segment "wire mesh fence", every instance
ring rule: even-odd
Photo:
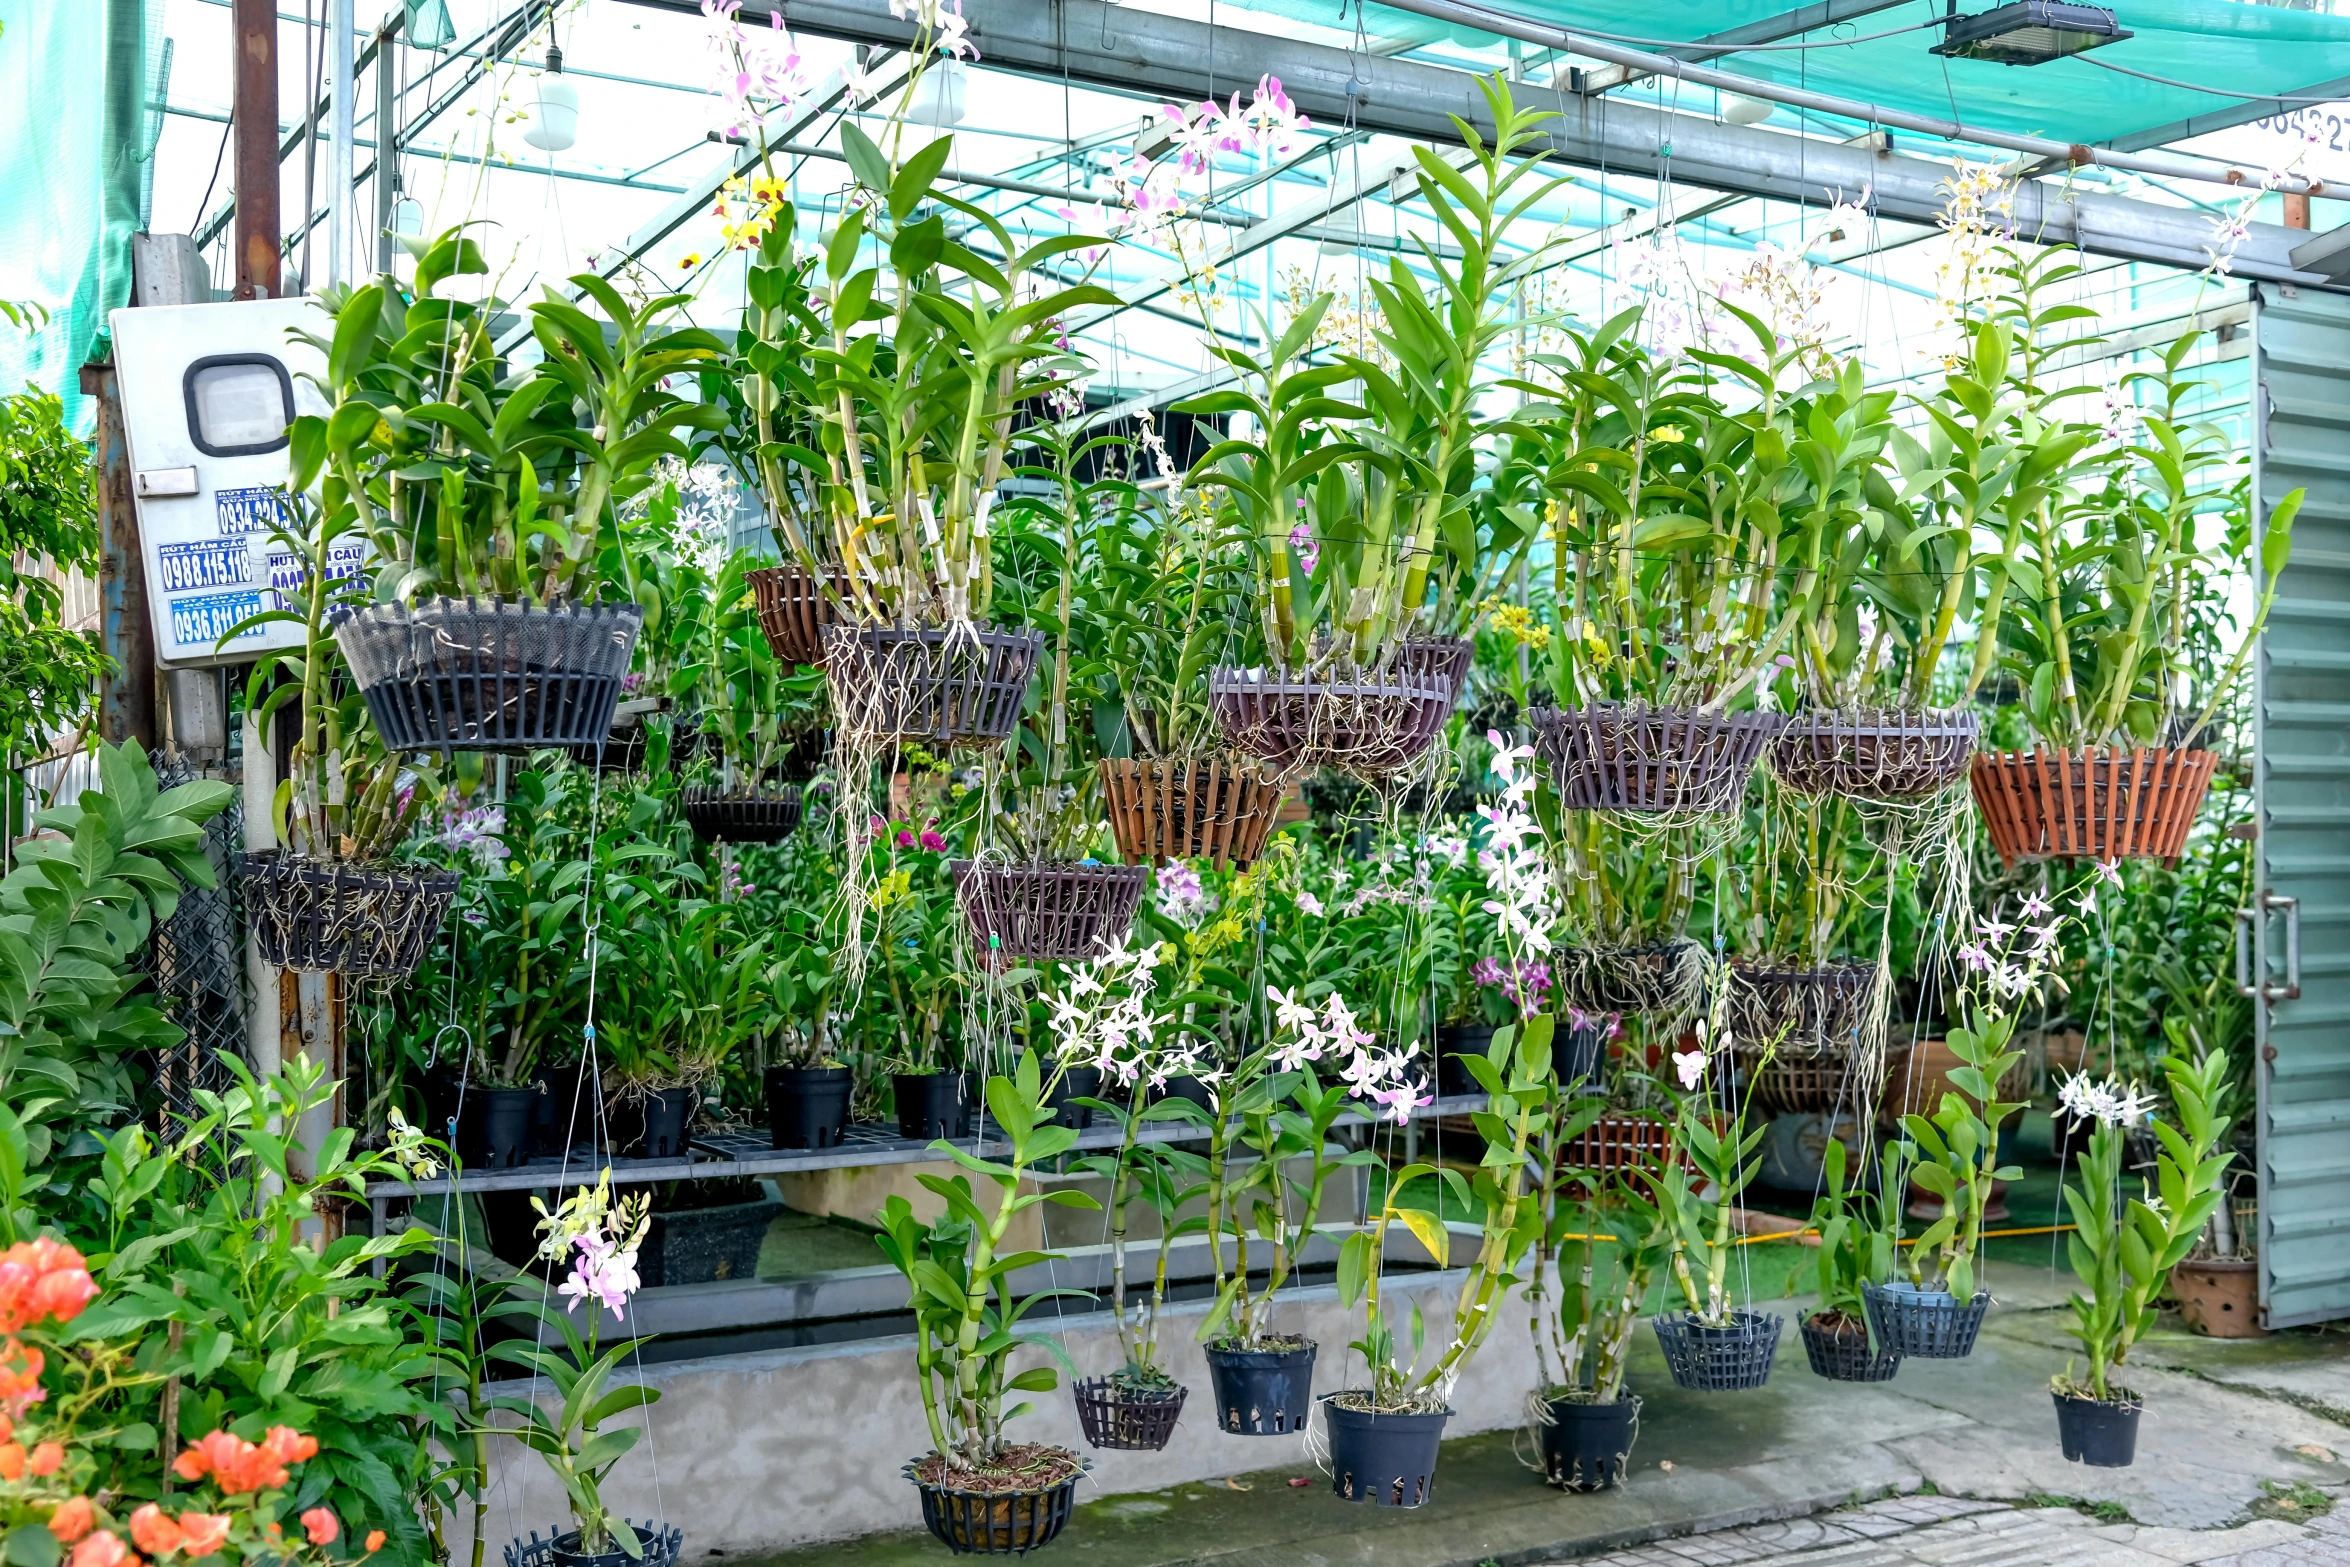
[[[223,1088],[230,1080],[222,1055],[242,1053],[246,1038],[245,940],[238,871],[243,843],[241,792],[203,828],[203,849],[215,872],[217,887],[185,890],[173,917],[158,924],[143,961],[161,1008],[188,1036],[158,1057],[154,1096],[159,1111],[181,1115],[194,1112],[193,1090]],[[183,758],[158,757],[157,782],[167,790],[200,775]]]

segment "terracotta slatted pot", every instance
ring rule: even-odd
[[[837,584],[828,597],[829,578],[821,578],[796,564],[788,563],[752,571],[745,576],[753,592],[756,617],[773,653],[786,664],[820,665],[824,657],[823,629],[841,622]]]
[[[1606,1114],[1560,1151],[1561,1168],[1606,1174],[1625,1169],[1662,1170],[1670,1150],[1671,1123],[1643,1116]]]
[[[2149,858],[2176,865],[2219,758],[2213,752],[2196,749],[2140,747],[2130,751],[1985,753],[1974,758],[1971,777],[1975,798],[1994,845],[2007,867],[2031,860]]]
[[[1217,757],[1201,761],[1159,759],[1104,759],[1098,764],[1110,821],[1121,856],[1130,864],[1160,864],[1170,859],[1210,858],[1217,868],[1251,866],[1262,852],[1280,804],[1281,784],[1267,770],[1235,758]]]

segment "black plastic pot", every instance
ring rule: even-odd
[[[580,1061],[540,1067],[532,1082],[538,1096],[534,1108],[533,1151],[557,1155],[575,1145],[593,1143],[597,1107],[592,1101],[592,1088],[583,1092],[579,1083],[585,1069]]]
[[[676,1159],[687,1156],[690,1128],[699,1100],[698,1091],[690,1087],[672,1087],[650,1091],[640,1100],[619,1099],[607,1113],[614,1143],[624,1157]]]
[[[1297,1349],[1284,1351],[1244,1351],[1211,1344],[1204,1350],[1216,1399],[1218,1428],[1232,1435],[1292,1435],[1304,1430],[1312,1414],[1312,1378],[1316,1346],[1310,1342]]]
[[[1174,1389],[1140,1394],[1121,1388],[1112,1377],[1095,1377],[1074,1382],[1073,1387],[1081,1428],[1089,1444],[1101,1449],[1147,1451],[1163,1450],[1171,1439],[1187,1397],[1187,1389],[1177,1385]]]
[[[508,1088],[473,1087],[466,1092],[458,1114],[457,1152],[468,1170],[508,1169],[521,1166],[530,1158],[538,1095],[536,1087]]]
[[[923,1480],[916,1472],[920,1461],[905,1465],[904,1474],[919,1489],[923,1519],[932,1534],[955,1554],[1023,1555],[1052,1541],[1065,1528],[1073,1509],[1074,1488],[1091,1464],[1083,1461],[1077,1471],[1056,1485],[1034,1491],[974,1492]]]
[[[838,1146],[846,1129],[854,1077],[850,1068],[810,1068],[768,1067],[763,1074],[763,1086],[770,1117],[772,1146],[778,1149],[818,1149]]]
[[[459,886],[454,871],[402,865],[358,865],[312,860],[272,851],[242,856],[242,891],[261,956],[272,966],[307,972],[336,972],[348,978],[404,978],[418,967],[437,933]]]
[[[1605,1404],[1559,1399],[1546,1401],[1551,1421],[1541,1431],[1545,1475],[1550,1484],[1575,1492],[1592,1492],[1619,1486],[1627,1472],[1629,1455],[1636,1438],[1641,1401],[1628,1393],[1620,1393],[1614,1402]]]
[[[1185,1099],[1213,1115],[1216,1107],[1214,1091],[1210,1086],[1187,1074],[1170,1076],[1163,1086],[1152,1090],[1149,1097],[1151,1104],[1173,1098]]]
[[[724,1280],[755,1278],[764,1238],[782,1204],[761,1199],[709,1207],[670,1210],[654,1213],[640,1251],[639,1270],[645,1286],[711,1283]]]
[[[1716,1392],[1750,1391],[1767,1383],[1784,1320],[1779,1316],[1751,1311],[1733,1311],[1730,1325],[1707,1326],[1689,1315],[1655,1317],[1653,1324],[1675,1385],[1685,1390]]]
[[[900,1137],[925,1141],[941,1138],[953,1139],[970,1135],[971,1118],[964,1074],[938,1072],[910,1074],[893,1072],[891,1079]]]
[[[606,740],[644,612],[636,604],[534,606],[497,600],[438,598],[410,607],[395,603],[334,611],[334,634],[379,734],[392,750],[520,752],[542,747],[594,746]]]
[[[1083,1130],[1091,1127],[1095,1113],[1092,1108],[1074,1102],[1080,1099],[1096,1098],[1100,1095],[1102,1074],[1098,1067],[1072,1067],[1064,1069],[1047,1100],[1047,1107],[1056,1110],[1055,1124],[1072,1129]]]
[[[1560,1028],[1553,1035],[1553,1064],[1555,1077],[1562,1087],[1580,1081],[1585,1092],[1605,1087],[1608,1066],[1608,1029],[1599,1025],[1588,1025],[1580,1028]]]
[[[1437,1030],[1437,1091],[1443,1098],[1479,1094],[1482,1090],[1460,1060],[1464,1055],[1485,1055],[1495,1029],[1493,1025],[1476,1023],[1444,1025]]]
[[[673,1526],[622,1524],[635,1531],[642,1555],[634,1558],[618,1547],[597,1554],[579,1551],[580,1531],[570,1529],[542,1540],[534,1530],[528,1540],[512,1540],[504,1549],[505,1567],[675,1567],[682,1543],[682,1532]]]
[[[1970,1301],[1962,1304],[1947,1292],[1925,1291],[1897,1282],[1883,1286],[1863,1284],[1864,1307],[1880,1345],[1905,1358],[1954,1359],[1970,1356],[1989,1303],[1988,1292],[1978,1291]]]
[[[1816,1317],[1806,1317],[1800,1324],[1800,1333],[1812,1371],[1822,1378],[1843,1382],[1869,1383],[1890,1381],[1900,1369],[1900,1351],[1881,1343],[1874,1351],[1866,1325],[1846,1318],[1841,1332],[1828,1328]]]
[[[1444,1425],[1452,1413],[1449,1409],[1428,1413],[1377,1413],[1349,1408],[1334,1402],[1341,1394],[1332,1394],[1322,1400],[1329,1446],[1333,1493],[1345,1500],[1408,1508],[1422,1506],[1431,1495]]]
[[[2143,1404],[2132,1396],[2123,1401],[2104,1402],[2052,1392],[2064,1458],[2096,1467],[2128,1467],[2133,1465],[2136,1439]]]

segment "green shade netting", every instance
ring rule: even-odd
[[[2191,133],[2183,122],[2228,111],[2231,98],[2122,76],[2079,57],[2027,68],[1937,57],[1929,52],[1940,30],[1920,29],[1866,43],[1797,52],[1743,52],[1706,61],[1714,68],[1915,113],[1949,117],[1986,129],[2085,143],[2149,145],[2145,133],[2163,131],[2162,141]],[[2241,0],[2113,0],[2109,7],[2132,37],[2097,50],[2092,58],[2229,93],[2350,96],[2350,17]],[[1481,0],[1488,8],[1549,25],[1682,42],[1748,25],[1796,8],[1799,0],[1688,0],[1665,6],[1653,0]],[[1372,37],[1489,48],[1499,40],[1372,3],[1364,24]],[[1789,42],[1866,35],[1917,24],[1944,13],[1943,0],[1910,0]],[[1353,31],[1356,0],[1224,0],[1224,4]],[[1710,112],[1710,90],[1684,86],[1683,106],[1691,112]],[[1965,0],[1961,13],[1989,11],[1997,0]]]
[[[130,241],[144,221],[170,52],[160,44],[160,5],[151,21],[147,0],[0,0],[0,300],[47,311],[25,332],[0,319],[0,392],[13,392],[29,383],[63,398],[68,426],[86,434],[95,416],[77,386],[80,366],[107,353],[107,313],[131,297]]]

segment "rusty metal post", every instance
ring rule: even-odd
[[[278,26],[276,0],[232,0],[235,234],[234,238],[235,299],[276,298],[282,293],[281,254],[278,65]]]
[[[115,370],[110,366],[86,366],[81,372],[81,390],[97,404],[95,453],[99,472],[101,543],[100,584],[101,646],[114,664],[101,689],[98,733],[111,744],[134,739],[151,752],[156,744],[155,653],[125,430]]]
[[[2311,197],[2305,193],[2288,192],[2282,195],[2283,214],[2281,219],[2286,227],[2307,231],[2311,228]]]

